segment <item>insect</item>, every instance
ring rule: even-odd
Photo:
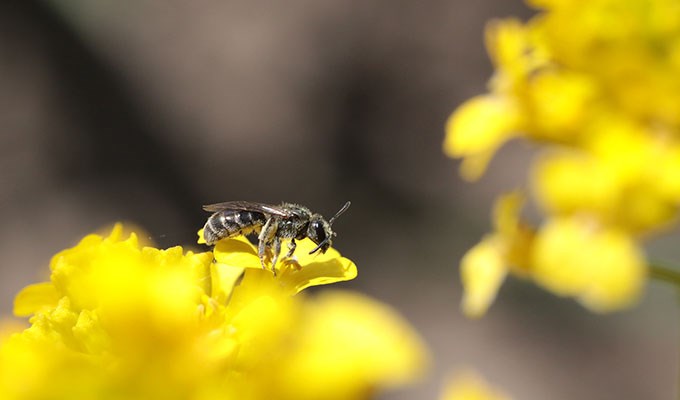
[[[331,245],[331,240],[336,235],[331,228],[334,221],[349,208],[350,204],[349,200],[328,222],[319,214],[313,213],[306,207],[291,203],[282,203],[278,205],[269,205],[255,202],[241,201],[231,201],[203,206],[204,211],[214,212],[208,219],[204,227],[203,235],[207,245],[213,245],[221,239],[254,233],[258,233],[258,253],[263,269],[266,269],[265,258],[268,251],[272,251],[271,266],[272,272],[276,275],[275,266],[280,253],[282,240],[290,239],[286,258],[291,258],[296,248],[296,240],[301,240],[308,236],[317,246],[309,254],[319,251],[324,254]]]

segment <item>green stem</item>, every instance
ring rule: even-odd
[[[655,262],[649,264],[649,268],[650,278],[669,283],[674,285],[680,289],[680,270],[673,268],[667,267]]]

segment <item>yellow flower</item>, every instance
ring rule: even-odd
[[[424,349],[404,321],[387,308],[359,294],[349,292],[329,291],[319,295],[314,302],[307,302],[304,310],[305,326],[299,331],[297,339],[302,343],[304,351],[298,351],[287,360],[291,367],[282,368],[280,379],[284,386],[285,399],[353,399],[366,397],[378,384],[384,387],[399,387],[414,380],[414,371],[421,371],[425,363]]]
[[[526,276],[529,263],[530,247],[533,240],[533,232],[519,221],[519,214],[523,200],[519,193],[512,193],[502,197],[497,201],[494,213],[495,232],[485,237],[482,241],[467,252],[461,262],[461,278],[464,289],[462,305],[463,312],[470,317],[481,317],[487,310],[493,301],[508,272],[512,272],[517,276]]]
[[[498,149],[507,141],[520,135],[525,123],[523,116],[524,112],[522,104],[514,94],[524,92],[528,76],[542,64],[542,57],[538,51],[529,52],[530,46],[529,32],[521,26],[518,21],[511,20],[506,24],[494,24],[490,26],[487,37],[488,46],[492,49],[491,54],[497,69],[490,85],[495,89],[492,94],[474,97],[463,104],[449,118],[446,126],[447,134],[444,144],[444,152],[451,157],[462,157],[461,174],[466,180],[476,180],[483,174],[488,163]]]
[[[508,273],[521,278],[530,278],[538,285],[560,296],[573,297],[589,309],[599,312],[612,311],[631,306],[639,297],[646,274],[644,256],[633,239],[624,230],[598,225],[595,221],[584,216],[555,218],[536,231],[520,221],[519,216],[522,200],[518,192],[500,197],[496,204],[494,221],[495,232],[487,236],[465,254],[461,262],[461,277],[464,289],[462,310],[469,317],[482,317],[495,299],[498,290]]]
[[[447,135],[444,145],[444,152],[451,157],[464,157],[461,167],[461,175],[468,180],[476,180],[483,174],[488,163],[500,146],[515,135],[519,125],[517,106],[512,100],[501,96],[480,96],[470,100],[461,106],[449,119],[447,123]]]
[[[479,376],[475,373],[471,372],[464,372],[451,378],[446,387],[440,399],[443,400],[511,400],[509,397],[496,389],[491,387]]]
[[[674,138],[648,131],[633,122],[611,116],[602,116],[602,120],[589,126],[581,149],[559,149],[543,154],[534,165],[532,180],[537,198],[542,206],[553,214],[564,214],[587,213],[593,215],[601,222],[618,226],[634,234],[642,234],[664,227],[676,217],[680,200],[678,193],[680,173],[680,142]]]
[[[308,254],[318,245],[306,238],[297,242],[296,252],[292,260],[279,259],[275,267],[279,283],[290,290],[293,295],[310,286],[327,284],[354,279],[357,275],[356,265],[348,259],[343,257],[334,249],[330,248],[324,253],[317,252],[313,254]],[[218,242],[215,247],[213,253],[216,261],[220,264],[228,266],[242,266],[246,268],[262,269],[257,251],[253,245],[241,236],[236,238],[224,239]],[[199,234],[199,243],[205,243],[200,229]]]
[[[70,398],[136,399],[232,399],[362,399],[377,389],[408,383],[420,374],[426,362],[424,346],[408,324],[387,307],[359,294],[337,291],[307,297],[299,291],[308,286],[353,278],[357,274],[354,264],[330,249],[324,257],[301,256],[295,268],[282,270],[276,279],[271,272],[262,270],[253,246],[243,239],[230,239],[219,244],[214,254],[185,252],[179,246],[165,250],[139,246],[135,234],[123,239],[120,225],[107,237],[88,235],[76,247],[59,252],[51,261],[51,281],[28,286],[15,299],[15,314],[30,317],[30,327],[22,332],[0,338],[0,399]]]
[[[467,179],[478,179],[499,147],[512,137],[535,141],[541,150],[528,175],[536,202],[545,215],[545,221],[537,231],[527,266],[530,275],[538,284],[559,295],[572,296],[594,311],[616,310],[634,304],[646,275],[641,242],[651,234],[677,223],[680,212],[680,4],[675,0],[595,0],[587,2],[560,0],[529,0],[540,12],[524,25],[514,19],[493,22],[487,30],[487,44],[495,69],[489,92],[463,103],[449,119],[444,147],[449,156],[462,158],[461,175]],[[508,262],[503,250],[513,239],[497,232],[484,240],[463,259],[463,270],[475,270],[478,290],[478,295],[472,315],[478,315],[485,310],[504,276]]]
[[[538,233],[532,251],[532,277],[541,286],[559,295],[575,297],[584,305],[594,311],[602,312],[620,309],[632,305],[639,297],[646,272],[643,255],[632,238],[623,231],[614,228],[600,227],[586,219],[570,218],[557,218],[546,223]]]

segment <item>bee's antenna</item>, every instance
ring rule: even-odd
[[[350,207],[351,203],[350,201],[347,201],[344,205],[329,221],[329,225],[332,225],[334,221]]]

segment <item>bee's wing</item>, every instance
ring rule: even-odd
[[[210,212],[216,212],[228,210],[241,210],[257,212],[284,217],[289,217],[290,213],[278,206],[246,201],[228,201],[230,202],[225,202],[207,205],[202,206],[204,210]]]

